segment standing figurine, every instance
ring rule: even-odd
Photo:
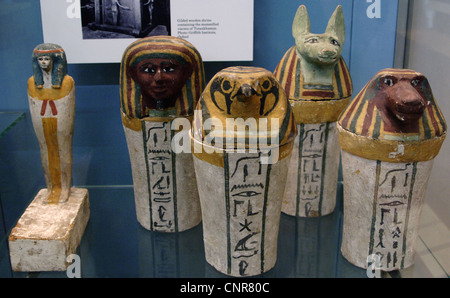
[[[191,135],[193,144],[194,161],[202,209],[204,243],[207,262],[222,273],[233,276],[248,276],[261,274],[271,269],[275,264],[277,257],[277,244],[282,195],[284,191],[288,165],[296,130],[291,109],[283,89],[269,70],[255,67],[230,67],[220,71],[211,79],[198,103]]]
[[[33,75],[28,81],[28,98],[32,122],[39,144],[42,164],[47,188],[40,190],[11,232],[9,242],[12,267],[14,271],[65,271],[68,265],[66,258],[71,254],[75,253],[80,242],[90,214],[88,193],[87,189],[71,187],[72,173],[72,143],[74,127],[75,105],[75,86],[74,81],[67,73],[67,62],[64,50],[60,46],[49,43],[37,45],[32,54]]]
[[[345,37],[345,27],[342,7],[338,6],[329,21],[325,33],[321,34],[311,33],[309,17],[305,6],[301,5],[298,9],[293,22],[292,30],[296,45],[288,50],[276,68],[274,74],[285,90],[294,113],[298,134],[294,144],[282,209],[284,213],[295,216],[308,217],[314,217],[326,215],[334,211],[336,200],[339,163],[339,151],[336,122],[340,114],[350,101],[352,93],[352,83],[345,61],[341,56]]]
[[[189,143],[188,135],[195,105],[204,87],[204,69],[201,57],[193,45],[182,39],[169,36],[156,36],[140,39],[132,43],[124,52],[121,64],[120,77],[120,88],[122,120],[129,151],[132,170],[137,217],[140,224],[148,230],[167,232],[182,231],[193,227],[201,222],[201,214],[190,144],[183,144],[188,150],[178,150],[177,135],[184,135]]]
[[[386,271],[397,270],[409,267],[414,263],[415,247],[418,234],[419,222],[427,185],[433,163],[434,157],[438,154],[446,135],[446,125],[445,120],[434,98],[428,81],[422,74],[412,70],[402,69],[384,69],[376,74],[367,84],[342,114],[338,122],[339,141],[342,148],[342,157],[344,188],[344,215],[343,234],[341,251],[344,257],[357,266],[367,268],[371,262],[378,269]]]
[[[32,59],[34,75],[29,79],[28,84],[29,105],[34,129],[39,142],[42,163],[48,191],[48,203],[66,202],[70,192],[72,173],[72,142],[74,125],[75,103],[75,89],[74,80],[67,73],[67,62],[64,51],[60,46],[53,44],[41,44],[34,49]]]

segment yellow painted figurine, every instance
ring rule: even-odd
[[[72,143],[74,123],[75,101],[75,85],[73,79],[67,73],[67,63],[64,50],[60,46],[53,44],[41,44],[34,49],[32,59],[34,75],[28,81],[28,94],[30,111],[35,132],[39,142],[42,163],[48,191],[48,202],[54,204],[66,201],[70,194],[72,171]]]
[[[87,189],[71,187],[72,175],[72,143],[74,128],[75,104],[75,86],[74,81],[67,73],[67,62],[64,50],[56,44],[43,43],[34,48],[32,56],[33,75],[28,81],[28,97],[31,119],[39,145],[42,164],[47,187],[39,191],[20,218],[8,237],[9,243],[11,266],[13,271],[65,271],[69,265],[69,256],[76,253],[90,216],[89,194]]]

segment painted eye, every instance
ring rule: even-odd
[[[391,78],[384,78],[384,84],[390,87],[394,85],[394,80]]]
[[[176,70],[172,67],[164,67],[163,70],[163,72],[168,73],[174,72]]]
[[[140,69],[141,71],[141,72],[154,74],[155,72],[156,74],[156,69],[152,67],[145,66]]]
[[[226,79],[224,79],[221,84],[222,87],[222,91],[226,93],[230,93],[233,89],[234,82],[232,82]]]
[[[339,42],[337,40],[333,39],[331,40],[331,44],[332,44],[336,46],[340,46]]]
[[[261,85],[261,89],[264,91],[268,91],[272,86],[272,82],[269,80],[265,80]]]
[[[233,194],[233,196],[250,197],[255,196],[260,194],[260,193],[253,191],[242,191],[242,192],[235,194]]]
[[[413,79],[411,82],[411,84],[412,86],[417,87],[419,84],[420,83],[420,79]]]
[[[164,160],[168,160],[169,158],[162,156],[156,156],[158,157],[149,158],[149,160],[158,160],[156,161]]]
[[[309,39],[305,42],[310,43],[318,43],[318,39],[316,38],[312,38],[310,39]]]

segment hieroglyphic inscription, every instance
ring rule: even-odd
[[[227,216],[228,220],[228,272],[236,272],[241,276],[263,272],[264,268],[264,247],[265,215],[268,186],[268,175],[270,175],[270,164],[261,164],[261,153],[257,154],[235,154],[226,154],[225,167],[229,167],[226,171],[226,183],[228,190],[227,200],[228,206],[228,212]]]
[[[409,208],[413,190],[417,168],[416,163],[396,164],[396,167],[387,169],[382,166],[382,162],[377,161],[377,188],[375,193],[374,214],[374,218],[372,226],[372,232],[370,248],[370,254],[375,254],[379,256],[382,268],[403,268],[403,259],[405,254],[406,246],[405,238],[407,230],[407,226],[409,215]]]
[[[297,204],[296,214],[303,214],[304,216],[321,215],[321,202],[323,194],[323,180],[326,156],[328,132],[328,123],[321,123],[319,124],[300,124],[299,135],[299,150]]]
[[[146,151],[146,162],[147,170],[148,188],[150,200],[150,213],[152,230],[160,231],[173,232],[177,230],[176,207],[176,186],[175,175],[173,168],[175,161],[175,156],[172,152],[171,147],[171,143],[172,133],[169,122],[152,122],[144,121],[145,125],[144,136],[144,147]]]

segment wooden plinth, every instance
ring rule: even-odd
[[[79,245],[90,215],[88,189],[72,188],[70,196],[66,202],[58,204],[47,204],[46,199],[47,189],[42,189],[27,208],[12,231],[9,237],[9,243],[11,264],[13,271],[22,271],[26,272],[41,271],[63,271],[67,269],[68,264],[66,260],[67,256],[75,253]]]

